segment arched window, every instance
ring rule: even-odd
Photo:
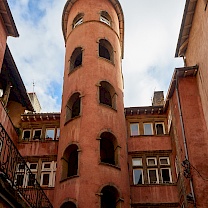
[[[113,48],[109,41],[108,41],[104,39],[100,39],[99,42],[99,57],[101,57],[111,61],[113,64],[114,60],[114,57]]]
[[[75,49],[72,54],[70,60],[70,72],[74,71],[77,67],[82,65],[82,49],[83,48],[79,47]]]
[[[73,21],[72,28],[73,29],[79,25],[83,23],[83,18],[84,14],[83,13],[79,13],[74,19]]]
[[[99,99],[100,103],[107,105],[115,109],[116,109],[116,98],[117,96],[115,90],[111,84],[105,81],[101,81],[100,83],[99,90]]]
[[[119,204],[120,206],[119,194],[116,188],[112,186],[106,186],[102,189],[101,194],[101,208],[116,208],[120,207]]]
[[[74,93],[70,98],[67,103],[66,110],[66,122],[73,118],[74,118],[80,115],[80,110],[81,102],[80,93]]]
[[[109,16],[108,12],[104,11],[101,11],[100,14],[100,21],[110,26],[111,26],[111,21],[112,23],[111,19],[110,14]]]
[[[73,144],[71,145],[69,145],[64,152],[64,154],[62,160],[62,179],[66,179],[67,177],[76,176],[78,173],[78,149],[77,145]]]
[[[101,162],[110,164],[115,165],[119,164],[118,163],[118,154],[117,141],[114,135],[109,132],[103,132],[100,137],[100,158]]]
[[[69,201],[70,202],[64,202],[66,203],[62,204],[60,208],[76,208],[76,206],[73,202]]]

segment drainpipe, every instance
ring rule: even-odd
[[[176,72],[176,92],[178,107],[179,111],[180,121],[182,133],[183,142],[184,146],[185,154],[185,159],[189,161],[189,157],[187,145],[185,132],[183,119],[181,107],[179,92],[178,87],[178,69]],[[193,199],[194,204],[194,208],[196,208],[196,202],[193,186],[192,178],[190,178],[190,186],[191,192]]]

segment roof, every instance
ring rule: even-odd
[[[120,2],[117,0],[109,0],[114,7],[116,12],[118,16],[119,21],[120,39],[122,55],[122,59],[123,58],[124,50],[124,16],[122,8]],[[64,8],[62,16],[62,27],[63,35],[66,42],[67,27],[68,19],[68,18],[70,11],[73,5],[77,0],[67,0],[67,1]]]
[[[192,25],[194,15],[196,6],[197,0],[186,0],[186,2],[183,17],[180,30],[178,41],[175,54],[175,57],[179,57],[184,55],[186,51],[188,44],[189,36]]]
[[[4,76],[7,81],[11,82],[12,86],[12,96],[28,110],[32,111],[34,110],[30,100],[23,82],[18,70],[11,53],[9,49],[8,44],[6,47],[4,59],[3,64],[6,68],[6,72],[3,72],[5,73],[1,75]]]
[[[19,34],[16,27],[15,23],[10,10],[7,0],[0,0],[0,16],[2,19],[6,29],[8,37],[9,36],[18,37],[19,35]]]

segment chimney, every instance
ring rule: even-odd
[[[152,106],[163,106],[164,102],[164,95],[163,91],[155,91],[154,94],[152,102]]]

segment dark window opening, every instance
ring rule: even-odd
[[[108,105],[112,107],[112,100],[110,92],[106,89],[104,87],[100,86],[100,103],[102,103]]]
[[[35,130],[34,133],[34,138],[32,139],[40,139],[41,135],[41,130]]]
[[[24,177],[24,173],[22,174],[18,174],[17,176],[16,185],[19,186],[23,186]]]
[[[156,134],[159,135],[164,134],[163,126],[162,122],[161,124],[156,124]]]
[[[76,208],[76,205],[72,202],[66,202],[59,208]]]
[[[163,183],[170,183],[171,182],[169,169],[163,169],[161,170]]]
[[[42,185],[47,185],[48,187],[49,183],[50,174],[43,174],[43,180]]]
[[[62,159],[62,179],[64,179],[68,177],[74,176],[78,174],[78,149],[77,145],[73,144],[69,146],[68,146],[65,151]]]
[[[23,133],[23,139],[25,140],[29,140],[30,139],[30,135],[31,131],[29,130],[25,130]]]
[[[100,41],[99,39],[99,57],[101,57],[111,61],[111,62],[115,62],[113,61],[114,59],[114,53],[112,45],[106,40],[105,39],[101,39]]]
[[[34,186],[35,184],[36,174],[29,174],[28,179],[28,184],[26,185],[30,186]]]
[[[116,208],[117,206],[117,204],[119,200],[119,196],[118,192],[115,187],[109,186],[107,186],[103,188],[101,192],[102,193],[101,198],[101,208]]]
[[[115,165],[117,164],[116,160],[118,159],[117,154],[118,154],[116,150],[115,150],[117,146],[116,142],[116,138],[110,133],[109,132],[105,132],[101,134],[100,147],[100,158],[101,162],[110,164]]]
[[[84,14],[83,13],[79,13],[74,19],[73,21],[72,28],[73,29],[79,25],[83,23],[83,18]]]
[[[110,26],[111,26],[111,21],[112,23],[111,19],[110,14],[109,16],[108,12],[104,11],[101,11],[100,16],[100,21]]]
[[[75,49],[72,54],[70,60],[70,72],[74,71],[76,68],[82,65],[82,49],[83,48],[79,47]]]
[[[80,98],[77,98],[75,102],[73,103],[72,108],[72,118],[73,118],[77,116],[79,116],[80,112]]]

